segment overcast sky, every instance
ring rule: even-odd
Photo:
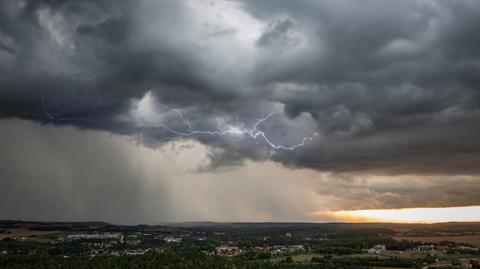
[[[480,2],[476,0],[443,1],[427,0],[304,0],[224,1],[208,0],[162,1],[150,0],[20,1],[0,0],[0,218],[51,220],[102,220],[120,223],[153,223],[190,220],[244,221],[255,220],[290,220],[327,221],[336,219],[324,212],[344,210],[476,206],[480,205],[480,94]]]

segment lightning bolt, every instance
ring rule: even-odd
[[[159,104],[162,106],[172,111],[177,114],[181,122],[187,126],[189,132],[184,132],[176,130],[166,125],[161,123],[157,123],[154,127],[161,127],[180,137],[189,137],[199,135],[212,135],[216,136],[235,135],[246,135],[255,140],[261,138],[271,147],[275,149],[290,150],[294,150],[297,148],[305,146],[307,142],[312,141],[318,134],[318,132],[313,132],[312,136],[307,136],[302,139],[300,143],[292,145],[286,145],[276,144],[272,142],[265,132],[259,129],[260,125],[274,115],[273,111],[263,118],[259,119],[254,125],[251,129],[242,129],[236,126],[232,126],[222,131],[220,127],[218,130],[192,130],[192,126],[190,122],[186,120],[183,115],[178,109],[174,109],[170,107],[163,104]],[[238,123],[238,115],[235,122]]]
[[[273,149],[286,150],[293,150],[305,146],[307,142],[311,142],[318,134],[318,132],[313,132],[311,136],[303,137],[299,143],[292,145],[287,145],[277,144],[271,141],[267,134],[259,128],[260,125],[274,115],[273,111],[263,118],[259,119],[253,126],[251,129],[243,129],[238,127],[238,115],[236,115],[235,125],[222,130],[219,125],[218,130],[192,130],[192,123],[186,120],[184,116],[179,109],[171,107],[167,105],[156,102],[155,103],[176,114],[181,122],[188,128],[188,132],[176,130],[162,123],[157,123],[152,126],[155,127],[161,127],[179,137],[190,137],[198,135],[227,136],[225,135],[246,135],[254,140],[261,139]],[[42,98],[42,107],[46,116],[51,120],[56,121],[83,120],[82,118],[66,117],[62,117],[54,116],[47,108],[46,99],[44,95]]]

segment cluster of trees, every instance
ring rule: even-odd
[[[413,242],[404,240],[402,241],[398,241],[391,238],[377,237],[373,237],[369,238],[341,238],[333,240],[328,240],[307,244],[306,246],[314,252],[320,254],[330,254],[343,255],[356,254],[361,253],[363,248],[369,248],[376,244],[382,244],[386,245],[386,248],[390,250],[406,250],[422,244],[421,242]]]
[[[288,256],[276,261],[265,260],[261,261],[256,261],[206,255],[200,252],[190,252],[176,253],[170,252],[168,253],[148,253],[145,255],[112,257],[114,256],[101,256],[97,257],[81,256],[65,257],[61,256],[41,255],[0,255],[0,268],[11,269],[90,269],[139,269],[168,268],[185,269],[189,268],[230,269],[258,269],[262,268],[271,269],[290,269],[297,268],[302,269],[325,268],[357,268],[359,269],[377,267],[412,267],[413,261],[409,259],[392,258],[388,259],[373,258],[338,258],[328,255],[321,257],[313,257],[310,262],[302,263],[295,263],[292,258]],[[424,261],[420,259],[415,264],[421,265]]]
[[[207,255],[191,252],[193,253],[151,253],[139,256],[124,256],[118,257],[106,256],[96,257],[80,256],[68,257],[44,255],[0,255],[0,268],[11,269],[76,269],[89,269],[93,268],[104,269],[127,269],[173,268],[184,269],[188,268],[255,269],[265,268],[268,269],[286,269],[297,268],[302,269],[325,268],[370,268],[373,266],[408,267],[412,265],[410,261],[399,259],[334,259],[328,256],[324,257],[313,257],[310,263],[294,263],[291,257],[286,257],[276,262],[268,261],[248,261]]]
[[[375,257],[365,258],[360,258],[338,259],[333,259],[328,256],[323,257],[313,257],[311,261],[312,263],[331,264],[339,264],[350,267],[360,266],[369,267],[367,268],[374,267],[397,267],[406,268],[404,267],[410,268],[414,264],[422,264],[423,260],[419,259],[418,260],[407,259],[403,259],[395,257],[391,258],[379,258]]]
[[[424,262],[420,259],[417,260],[396,258],[380,259],[375,257],[369,258],[365,258],[333,259],[330,257],[326,256],[324,257],[313,257],[311,260],[312,263],[321,264],[323,269],[324,268],[370,268],[385,267],[392,268],[396,267],[403,268],[410,268],[415,265],[420,265]]]
[[[26,269],[80,269],[89,269],[93,268],[104,269],[129,269],[172,268],[235,268],[234,262],[225,258],[209,256],[200,253],[180,254],[171,253],[165,254],[152,254],[136,256],[125,256],[117,257],[107,256],[95,257],[81,256],[67,257],[44,255],[4,255],[0,256],[0,268],[11,269],[15,269],[19,268]]]
[[[272,256],[270,252],[261,252],[251,251],[247,251],[238,256],[238,259],[249,261],[247,260],[255,260],[270,259]]]

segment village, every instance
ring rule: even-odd
[[[46,251],[66,258],[81,255],[92,257],[115,257],[151,255],[156,253],[160,255],[182,251],[197,251],[207,256],[240,260],[256,261],[313,263],[348,259],[359,263],[408,265],[423,268],[478,268],[480,264],[479,248],[471,244],[446,240],[434,242],[425,242],[418,240],[391,239],[395,234],[386,234],[384,229],[355,230],[355,233],[345,236],[343,230],[333,231],[322,231],[322,225],[303,227],[283,227],[274,232],[253,226],[246,226],[256,232],[247,232],[241,229],[226,229],[219,227],[185,227],[165,226],[119,227],[115,226],[97,227],[70,227],[65,228],[54,227],[35,232],[35,227],[27,227],[2,228],[0,235],[0,255],[4,256],[21,254],[38,255]],[[474,230],[471,237],[477,236]],[[369,236],[362,235],[367,232]]]

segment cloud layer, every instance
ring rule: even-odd
[[[480,51],[477,27],[480,22],[480,3],[474,0],[450,1],[309,1],[132,1],[0,1],[0,115],[6,118],[18,117],[59,125],[73,125],[81,128],[107,130],[114,133],[136,135],[147,145],[157,146],[176,137],[158,123],[178,129],[185,127],[175,114],[159,104],[175,108],[198,129],[217,128],[219,118],[227,125],[239,122],[249,126],[272,111],[276,112],[274,119],[261,127],[276,143],[291,145],[315,131],[321,133],[309,146],[293,152],[272,150],[264,142],[203,136],[191,137],[212,148],[212,167],[237,164],[247,160],[273,160],[289,166],[312,168],[327,171],[371,171],[394,174],[478,174],[480,157],[479,92]],[[154,100],[148,114],[138,108],[146,96]]]

